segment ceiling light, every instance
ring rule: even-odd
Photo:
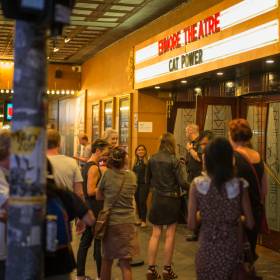
[[[229,81],[227,82],[226,83],[226,87],[230,88],[234,87],[234,82],[230,81]]]
[[[68,43],[71,39],[69,37],[65,37],[64,40],[65,43]]]
[[[157,89],[160,89],[160,86],[156,86],[153,88]]]
[[[4,91],[8,94],[10,91],[8,90]]]
[[[11,90],[11,93],[14,93],[14,90]]]
[[[3,93],[5,92],[2,88],[0,92]]]
[[[267,59],[266,62],[268,64],[273,64],[274,62],[275,61],[271,59]]]
[[[59,50],[59,48],[55,47],[53,48],[53,52],[58,52]]]
[[[71,95],[74,95],[75,93],[75,91],[73,89],[71,92]]]
[[[200,87],[196,87],[195,89],[194,87],[194,91],[197,93],[201,93],[202,89]]]
[[[221,72],[218,72],[216,74],[219,76],[221,76],[225,73]]]
[[[71,93],[70,92],[69,90],[66,90],[66,93],[67,95]]]
[[[187,82],[187,80],[181,80],[182,85],[183,84],[186,84]]]

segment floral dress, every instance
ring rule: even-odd
[[[231,279],[238,262],[238,222],[242,212],[240,191],[242,187],[248,187],[248,183],[244,179],[238,178],[233,178],[225,184],[220,192],[215,185],[212,185],[209,177],[205,176],[201,176],[194,179],[198,209],[201,215],[201,228],[199,240],[199,249],[196,258],[196,265],[197,279],[202,280],[224,280]]]

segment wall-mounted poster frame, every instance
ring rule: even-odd
[[[123,95],[125,96],[120,96],[118,101],[118,114],[119,116],[118,121],[119,141],[119,145],[125,147],[127,151],[129,150],[130,140],[131,131],[130,130],[130,124],[131,124],[130,120],[131,104],[131,100],[130,95]]]
[[[115,124],[114,111],[114,104],[115,106],[114,98],[112,98],[103,101],[103,131],[104,131],[108,128],[114,128]]]
[[[99,138],[100,136],[100,102],[99,102],[92,104],[92,142]]]

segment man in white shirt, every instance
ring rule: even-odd
[[[60,146],[60,136],[59,132],[53,129],[49,129],[47,132],[47,156],[51,163],[54,171],[54,178],[56,183],[58,187],[64,188],[73,191],[83,199],[83,189],[82,184],[83,180],[80,169],[75,159],[64,155],[60,154],[59,150]]]
[[[9,189],[8,178],[10,147],[10,140],[11,136],[9,131],[3,129],[0,133],[0,280],[5,280],[5,271],[6,249],[6,222],[7,214],[6,210],[9,193]]]
[[[85,134],[80,134],[79,137],[79,147],[77,155],[73,157],[78,161],[78,162],[81,167],[83,167],[90,157],[92,153],[91,150],[91,144],[89,143],[88,136]]]

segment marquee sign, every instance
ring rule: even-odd
[[[278,0],[243,0],[228,8],[214,14],[206,17],[201,20],[182,28],[183,24],[180,24],[180,29],[176,32],[166,36],[142,48],[136,49],[135,56],[135,84],[140,83],[166,75],[182,71],[188,68],[192,68],[210,62],[221,59],[240,53],[259,48],[275,43],[279,41],[279,24],[278,19],[270,21],[235,35],[230,36],[199,48],[191,50],[192,43],[221,32],[226,29],[273,10],[278,7]],[[169,55],[178,49],[175,56]],[[156,57],[162,58],[155,62]]]
[[[277,42],[279,39],[279,23],[277,19],[266,24],[253,28],[241,33],[205,46],[200,49],[171,58],[149,66],[138,69],[135,72],[135,81],[136,83],[151,79],[177,71],[181,71],[187,68],[193,67],[219,59],[225,58],[229,56],[250,50],[255,49]]]

